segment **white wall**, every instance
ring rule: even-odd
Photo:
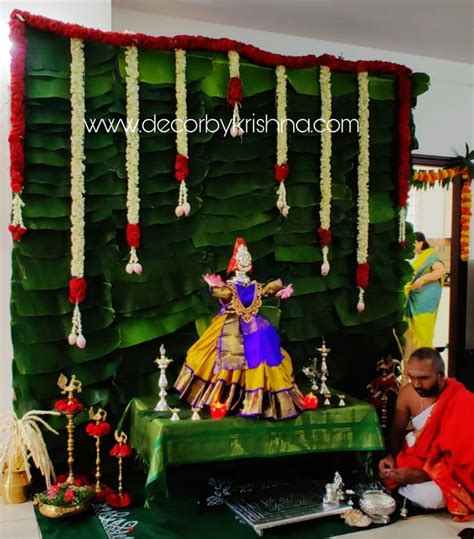
[[[0,0],[0,135],[0,293],[0,410],[10,409],[12,400],[11,375],[12,345],[11,346],[9,304],[11,269],[11,236],[7,229],[10,218],[10,208],[11,194],[9,186],[9,164],[8,139],[9,111],[10,107],[8,78],[9,70],[9,61],[8,22],[10,14],[13,9],[19,9],[56,19],[105,30],[111,30],[111,0],[67,0],[46,2],[42,1]]]

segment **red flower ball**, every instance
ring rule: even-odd
[[[126,234],[127,242],[130,247],[139,248],[140,244],[140,226],[137,224],[128,223],[126,229]]]
[[[12,237],[14,241],[21,241],[22,238],[25,233],[26,235],[27,229],[19,225],[15,225],[9,224],[8,229],[12,235]]]
[[[358,264],[356,274],[356,282],[357,286],[365,289],[368,285],[369,281],[369,273],[370,267],[368,263],[364,263],[362,264]]]
[[[118,508],[122,508],[130,506],[132,502],[132,496],[130,493],[126,492],[122,494],[115,493],[111,492],[106,498],[106,503],[112,507]]]
[[[332,232],[329,230],[322,227],[317,228],[317,233],[321,246],[328,246],[331,244],[332,240]]]
[[[175,159],[175,179],[178,181],[185,181],[189,175],[189,166],[188,157],[178,153]]]
[[[64,399],[58,400],[55,404],[55,410],[64,414],[71,413],[76,413],[84,409],[84,404],[83,404],[74,397],[69,403],[68,399]]]
[[[72,277],[69,282],[69,299],[70,303],[74,304],[83,302],[85,298],[86,294],[87,286],[87,282],[84,278],[80,278]]]
[[[86,427],[86,433],[91,436],[96,437],[101,437],[105,436],[109,434],[111,430],[110,424],[105,421],[101,421],[100,423],[90,422]]]
[[[132,454],[132,449],[130,445],[126,444],[124,444],[116,443],[110,451],[109,454],[112,456],[126,458],[131,456]]]
[[[289,165],[286,163],[282,164],[275,164],[274,169],[274,173],[275,179],[279,182],[284,181],[287,177],[289,173]]]
[[[237,103],[241,102],[243,97],[242,83],[240,78],[236,77],[231,77],[229,80],[227,94],[227,101],[229,105],[233,107]]]

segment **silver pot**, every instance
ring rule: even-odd
[[[365,513],[371,517],[374,523],[386,524],[390,521],[389,516],[396,510],[396,502],[391,496],[380,490],[368,490],[363,493],[359,503],[360,507]]]

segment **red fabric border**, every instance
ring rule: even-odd
[[[128,46],[133,44],[143,49],[172,50],[178,48],[189,50],[203,49],[218,52],[226,52],[233,50],[257,64],[267,66],[284,65],[288,68],[306,68],[324,65],[333,70],[348,72],[390,73],[398,76],[398,101],[399,107],[398,116],[399,152],[398,175],[398,202],[401,207],[406,205],[408,196],[411,156],[410,148],[411,140],[410,114],[411,110],[411,85],[410,76],[412,72],[409,68],[400,64],[382,61],[351,61],[330,55],[320,55],[288,56],[264,51],[252,45],[226,38],[217,39],[200,36],[180,35],[172,37],[150,36],[140,33],[126,33],[108,32],[59,21],[20,10],[15,10],[11,13],[10,24],[14,46],[12,58],[12,132],[10,136],[10,146],[12,153],[12,175],[15,162],[15,179],[20,172],[23,184],[24,155],[22,145],[20,152],[19,144],[23,137],[25,128],[23,103],[24,97],[24,74],[26,50],[26,42],[24,24],[34,28],[53,32],[68,38],[75,38],[95,41],[114,46]]]

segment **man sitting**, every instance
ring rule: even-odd
[[[447,508],[457,520],[468,520],[474,517],[474,395],[455,379],[445,377],[444,363],[439,353],[432,348],[418,348],[410,357],[406,371],[411,382],[401,389],[397,399],[395,412],[389,435],[390,453],[379,462],[379,472],[387,487],[391,489],[399,487],[399,493],[417,505],[427,509]],[[403,438],[410,420],[414,429]]]

